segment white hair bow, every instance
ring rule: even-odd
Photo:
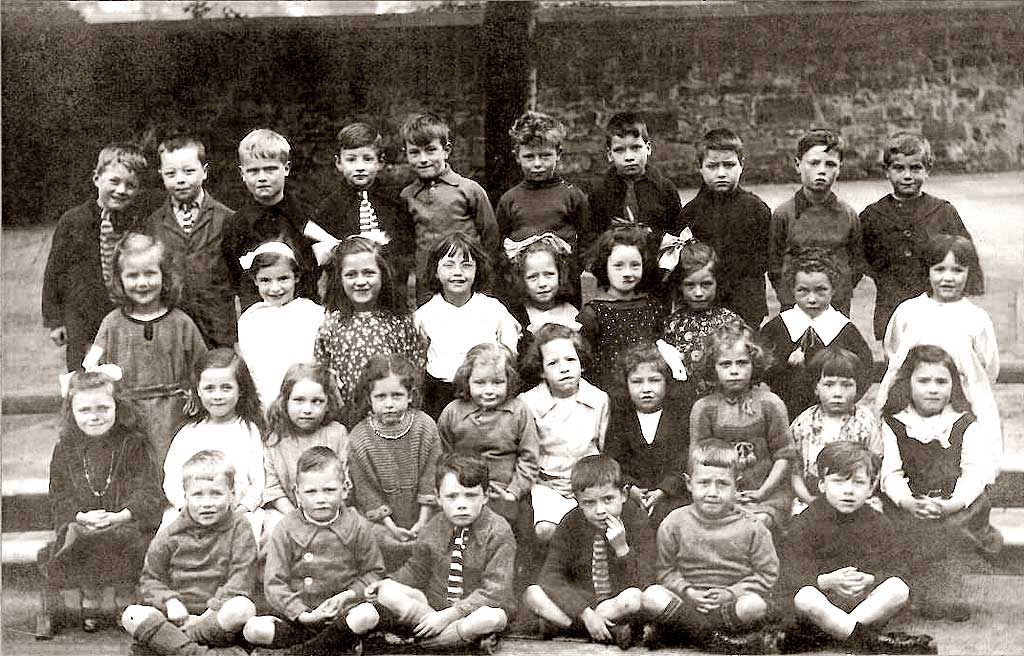
[[[672,373],[673,378],[678,381],[686,381],[688,377],[687,371],[683,363],[683,358],[681,353],[676,347],[661,339],[654,342],[658,350],[662,357],[668,365]]]
[[[254,260],[258,255],[266,253],[275,253],[289,258],[294,261],[296,260],[294,252],[288,245],[282,242],[273,241],[261,244],[255,249],[239,257],[239,262],[244,271],[248,271],[252,268]]]
[[[680,251],[686,244],[697,241],[688,226],[682,230],[678,236],[668,233],[663,236],[659,249],[659,257],[658,264],[660,268],[669,271],[674,270],[679,261]]]
[[[572,251],[571,245],[559,236],[551,232],[547,232],[537,235],[532,235],[522,240],[517,241],[507,238],[504,240],[503,245],[506,255],[510,260],[514,260],[519,254],[529,246],[537,242],[543,242],[552,247],[555,252],[564,255],[569,255]]]
[[[116,382],[121,380],[123,376],[123,371],[117,364],[110,363],[99,365],[87,365],[84,372],[91,373],[98,373],[102,374]],[[62,398],[67,398],[70,386],[70,383],[76,372],[67,372],[59,376],[60,393]]]

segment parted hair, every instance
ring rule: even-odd
[[[967,280],[963,292],[967,296],[983,295],[984,291],[984,281],[979,259],[974,243],[968,238],[958,235],[939,234],[931,239],[926,249],[926,261],[930,267],[943,261],[948,253],[952,253],[956,262],[961,265],[968,268]]]
[[[242,357],[233,348],[222,347],[208,350],[198,358],[193,369],[192,393],[196,398],[193,416],[190,420],[194,425],[210,418],[209,412],[199,400],[199,387],[202,374],[205,370],[225,368],[231,370],[238,386],[238,400],[235,411],[242,421],[259,430],[261,434],[265,429],[265,420],[260,407],[257,390],[248,367]]]
[[[453,379],[453,384],[456,399],[471,400],[469,382],[473,369],[477,366],[494,366],[503,370],[507,381],[506,400],[515,396],[518,392],[520,384],[520,378],[515,366],[515,358],[508,348],[499,344],[490,342],[476,345],[469,350],[463,362],[458,368]]]
[[[359,416],[367,416],[371,409],[370,396],[375,382],[395,375],[410,394],[410,407],[419,408],[422,380],[422,374],[405,356],[398,354],[376,355],[369,360],[361,375],[356,389],[357,405],[359,409]]]
[[[868,477],[874,479],[878,472],[881,462],[880,457],[874,453],[863,443],[851,440],[842,440],[826,444],[819,453],[816,459],[816,465],[820,479],[828,475],[836,475],[846,478],[853,476],[859,467],[865,466]]]
[[[297,363],[290,366],[284,375],[279,394],[271,404],[267,411],[267,430],[264,434],[264,440],[268,447],[278,443],[282,437],[295,437],[298,432],[288,413],[288,403],[295,385],[300,381],[309,380],[320,385],[326,398],[326,408],[322,425],[335,421],[341,423],[343,419],[343,407],[335,376],[326,365],[317,362]]]
[[[678,303],[681,303],[681,289],[683,281],[692,274],[706,267],[710,267],[710,271],[717,281],[717,268],[719,260],[717,253],[713,247],[703,242],[697,241],[691,241],[680,248],[678,264],[666,280],[666,288],[672,291]]]
[[[952,356],[939,346],[933,345],[916,345],[909,350],[904,361],[897,372],[883,408],[883,415],[893,415],[912,405],[911,386],[911,378],[918,365],[924,363],[943,365],[949,372],[952,385],[950,404],[955,411],[962,412],[970,411],[971,407],[963,388],[959,370]]]
[[[131,311],[132,301],[126,294],[122,280],[123,262],[124,258],[141,254],[150,251],[157,252],[161,274],[161,285],[160,300],[168,308],[176,307],[180,302],[182,290],[182,275],[180,263],[172,250],[166,248],[162,241],[150,235],[136,232],[128,232],[116,245],[113,258],[112,287],[113,296],[121,305]]]
[[[530,244],[519,252],[513,262],[516,292],[520,300],[524,303],[529,303],[529,296],[526,286],[525,278],[527,257],[536,253],[546,253],[551,256],[558,272],[558,290],[555,296],[554,303],[572,302],[574,292],[571,278],[570,255],[560,252],[550,243],[544,240],[539,240]]]
[[[195,137],[190,135],[179,135],[164,140],[159,144],[157,149],[158,155],[161,155],[190,147],[195,148],[199,162],[204,165],[207,163],[207,155],[205,146],[202,141]]]
[[[605,231],[597,239],[592,247],[588,265],[588,270],[595,276],[600,287],[607,288],[610,283],[607,270],[607,263],[613,251],[616,246],[631,246],[637,248],[641,256],[643,270],[641,279],[636,288],[640,291],[652,291],[657,285],[660,275],[655,253],[647,233],[644,229],[636,227],[616,227]]]
[[[449,453],[441,456],[437,463],[435,471],[435,489],[439,489],[442,481],[448,473],[453,473],[461,486],[469,488],[481,486],[485,492],[488,490],[490,477],[488,465],[480,456],[456,453]]]
[[[328,446],[318,445],[306,449],[299,457],[296,468],[296,482],[303,473],[324,471],[332,467],[336,467],[340,477],[343,481],[346,475],[344,464],[336,452]]]
[[[338,151],[372,146],[380,158],[382,150],[382,136],[377,129],[363,122],[357,122],[346,125],[339,130],[336,137]]]
[[[189,483],[198,480],[213,481],[222,476],[226,479],[229,489],[234,489],[236,470],[233,464],[228,460],[223,452],[218,450],[201,450],[188,459],[182,467],[182,478],[183,486],[187,489]]]
[[[141,174],[148,166],[148,162],[142,150],[137,144],[129,143],[119,143],[106,146],[98,154],[96,167],[93,174],[99,177],[110,166],[117,164],[123,165],[129,171],[137,175]]]
[[[327,266],[328,276],[328,283],[324,301],[327,311],[336,311],[347,318],[355,313],[355,308],[345,292],[343,282],[343,270],[345,259],[349,256],[364,253],[372,254],[381,276],[381,284],[377,299],[377,309],[399,315],[408,314],[409,310],[407,300],[401,289],[400,284],[396,285],[391,268],[384,257],[380,245],[372,240],[359,236],[351,236],[344,239],[333,248],[330,261]]]

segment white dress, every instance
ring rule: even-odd
[[[496,343],[505,345],[515,356],[522,329],[519,323],[501,302],[494,298],[475,292],[463,306],[456,306],[448,302],[438,293],[415,312],[416,325],[429,340],[426,369],[429,374],[439,380],[451,382],[458,368],[471,348],[482,343]]]

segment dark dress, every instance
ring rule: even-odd
[[[582,326],[582,335],[591,347],[595,362],[593,372],[588,371],[583,374],[600,388],[610,394],[624,393],[625,387],[619,363],[619,357],[632,346],[653,344],[661,335],[666,309],[662,302],[650,296],[629,300],[595,299],[586,304],[578,319]]]

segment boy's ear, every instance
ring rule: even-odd
[[[823,495],[825,491],[825,481],[824,476],[819,476],[817,484],[818,492]]]
[[[606,158],[609,163],[613,162],[613,157],[611,149],[609,148],[610,149],[606,149]]]
[[[683,477],[687,490],[692,493],[692,483],[691,476],[687,473],[683,472]]]
[[[285,162],[284,161],[283,171],[284,169],[284,174],[287,178],[290,172],[291,164],[290,160]]]

